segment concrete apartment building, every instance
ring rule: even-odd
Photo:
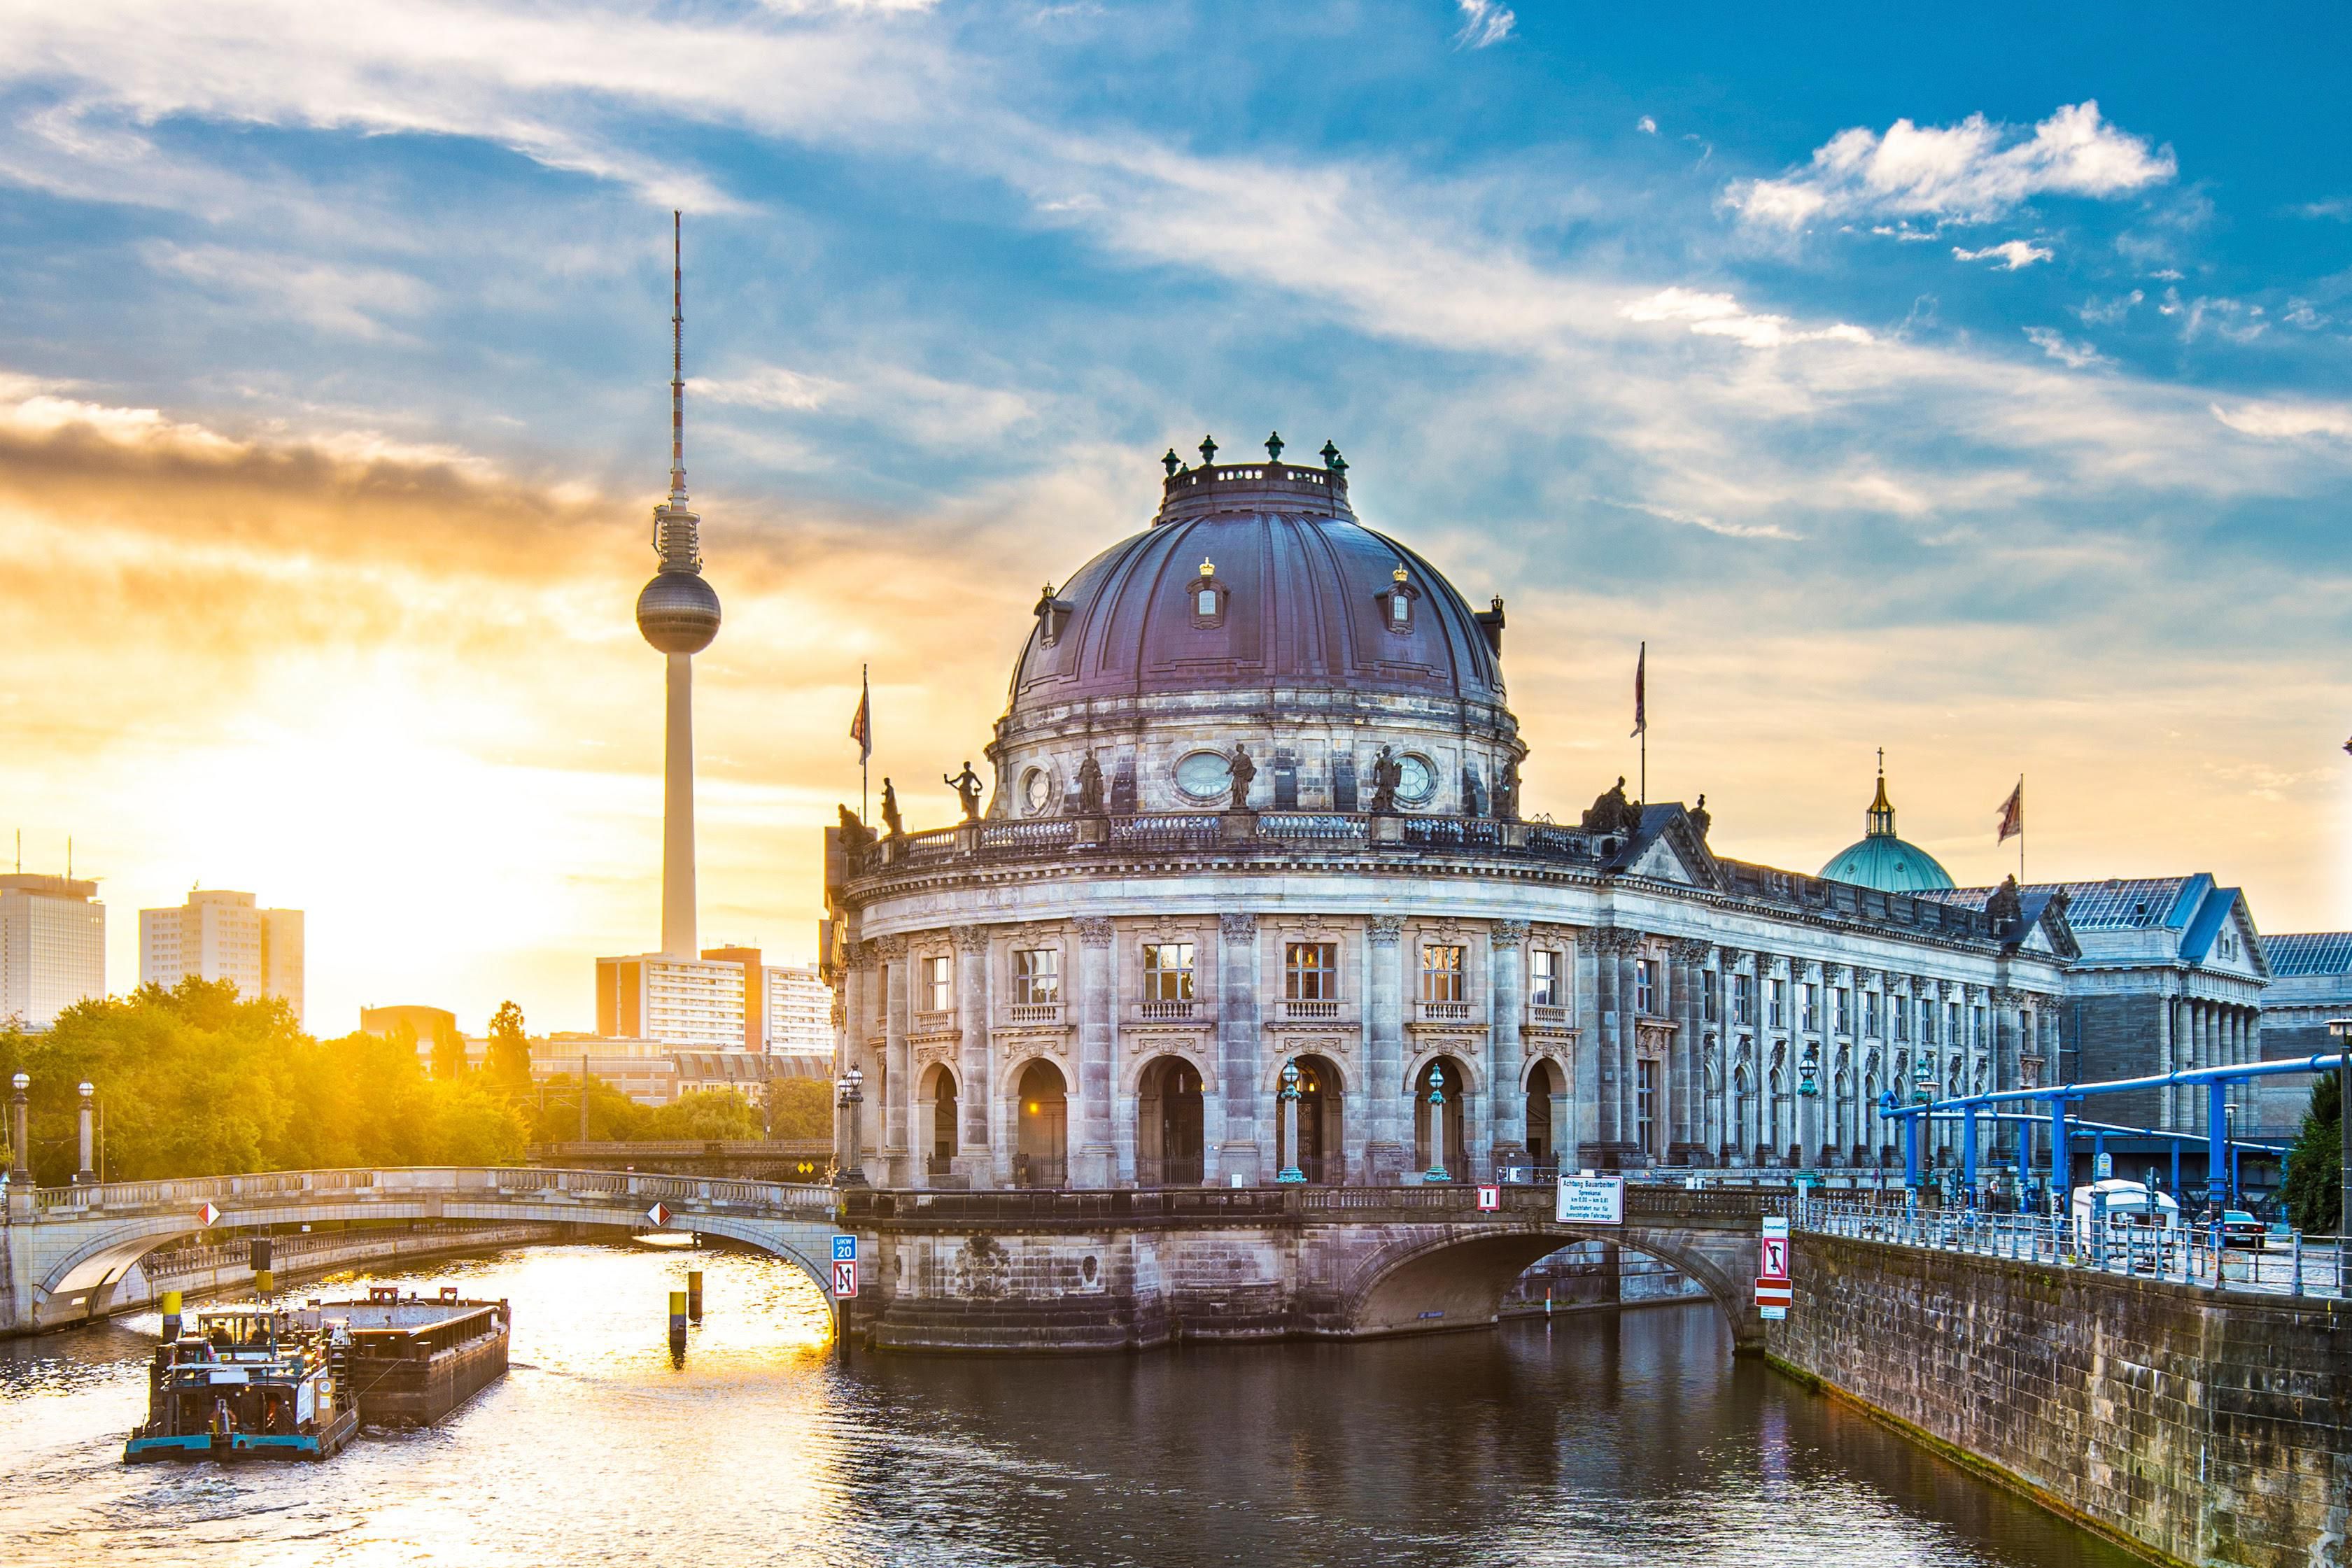
[[[22,872],[0,876],[0,1024],[14,1022],[31,1030],[47,1030],[64,1009],[84,998],[105,996],[105,909],[96,899],[96,882]]]
[[[608,1040],[642,1039],[674,1045],[766,1053],[832,1055],[831,992],[814,967],[766,965],[757,947],[728,946],[704,949],[698,958],[655,954],[598,958],[596,965],[596,1035]]]
[[[233,981],[243,997],[273,996],[287,1001],[299,1024],[304,1014],[304,917],[302,910],[257,908],[254,894],[224,890],[196,890],[181,907],[141,911],[141,983],[170,988],[187,977]]]

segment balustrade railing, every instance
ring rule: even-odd
[[[1009,1022],[1016,1025],[1059,1024],[1061,1020],[1062,1004],[1055,1002],[1044,1003],[1017,1003],[1008,1006]]]
[[[29,1195],[36,1216],[47,1218],[214,1205],[227,1207],[341,1197],[371,1205],[446,1193],[616,1198],[649,1205],[656,1200],[699,1206],[801,1212],[829,1212],[835,1201],[834,1188],[812,1185],[705,1178],[643,1173],[520,1166],[432,1167],[280,1172],[37,1189]]]

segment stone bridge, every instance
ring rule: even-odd
[[[1697,1280],[1725,1312],[1739,1351],[1760,1352],[1763,1327],[1751,1301],[1761,1217],[1787,1205],[1778,1191],[1628,1186],[1622,1226],[1559,1224],[1549,1187],[1503,1187],[1500,1212],[1480,1213],[1470,1186],[1387,1187],[1178,1188],[1134,1191],[859,1191],[847,1194],[846,1222],[864,1238],[870,1279],[851,1320],[856,1338],[881,1348],[939,1350],[1130,1349],[1185,1340],[1363,1336],[1493,1325],[1510,1284],[1540,1257],[1577,1240],[1605,1240],[1661,1260]]]
[[[667,1228],[727,1237],[793,1261],[821,1286],[826,1282],[835,1194],[830,1186],[530,1167],[455,1167],[289,1172],[20,1191],[10,1195],[5,1248],[5,1309],[0,1333],[34,1330],[104,1315],[114,1290],[144,1255],[177,1239],[271,1225],[423,1220],[506,1225],[522,1221],[553,1222],[629,1234]]]

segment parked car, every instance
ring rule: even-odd
[[[2220,1225],[2225,1247],[2262,1250],[2266,1245],[2267,1228],[2249,1212],[2240,1209],[2224,1209],[2221,1215]]]

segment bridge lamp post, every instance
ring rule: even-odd
[[[847,1137],[835,1185],[844,1187],[863,1187],[869,1185],[863,1169],[860,1123],[860,1107],[862,1103],[862,1071],[853,1063],[837,1082],[837,1105],[845,1115]]]
[[[30,1179],[28,1158],[28,1091],[31,1080],[26,1072],[19,1071],[13,1077],[11,1134],[11,1184],[28,1184]]]
[[[94,1142],[94,1084],[85,1080],[79,1084],[79,1164],[73,1178],[74,1185],[94,1184],[97,1179],[93,1162]]]
[[[1285,1063],[1281,1075],[1280,1102],[1280,1127],[1287,1159],[1276,1176],[1276,1184],[1303,1184],[1306,1179],[1300,1157],[1299,1120],[1302,1096],[1299,1070],[1295,1060]]]
[[[1807,1109],[1819,1098],[1819,1047],[1817,1043],[1809,1043],[1800,1062],[1798,1091],[1799,1097],[1800,1143],[1817,1150],[1822,1141],[1819,1112]],[[1800,1167],[1808,1163],[1803,1157],[1806,1148],[1801,1147]]]
[[[1444,1184],[1451,1179],[1444,1162],[1445,1130],[1444,1122],[1445,1097],[1444,1092],[1442,1074],[1433,1072],[1429,1094],[1427,1098],[1428,1134],[1432,1163],[1423,1176],[1424,1184]]]

